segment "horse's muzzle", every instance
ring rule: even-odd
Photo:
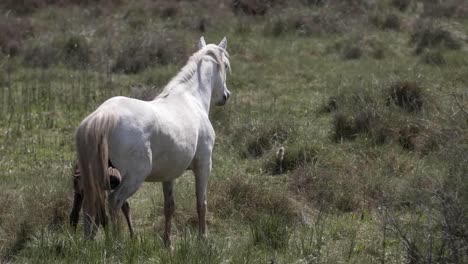
[[[226,92],[225,92],[223,96],[222,101],[219,102],[218,101],[216,105],[218,106],[222,106],[226,104],[226,103],[230,97],[230,92],[228,91]]]

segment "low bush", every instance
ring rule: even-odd
[[[411,0],[392,0],[391,2],[392,6],[393,6],[402,12],[407,10],[407,9],[410,5],[411,4]]]
[[[146,36],[148,35],[136,33],[136,35],[131,36],[122,43],[122,47],[111,70],[116,73],[120,73],[133,74],[138,73],[150,67],[157,65],[164,65],[172,63],[181,63],[187,59],[188,55],[188,51],[183,42],[177,41],[170,37],[157,36],[153,37]]]
[[[461,45],[453,36],[450,32],[439,27],[433,25],[433,23],[425,21],[421,21],[416,24],[415,28],[412,34],[410,43],[415,46],[415,54],[421,54],[425,50],[429,48],[445,48],[455,50],[460,49]]]
[[[424,101],[422,89],[417,83],[409,81],[400,81],[393,84],[388,91],[387,105],[392,103],[409,112],[415,112],[420,111],[423,107]]]
[[[23,48],[23,44],[25,40],[29,37],[33,35],[33,28],[28,21],[22,20],[6,17],[2,17],[0,20],[0,32],[2,32],[0,35],[0,54],[2,53],[9,56],[15,56],[19,54]]]

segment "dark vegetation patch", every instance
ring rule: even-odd
[[[382,17],[379,13],[379,15],[374,15],[370,17],[370,22],[377,27],[384,30],[393,30],[397,31],[400,30],[401,24],[400,17],[395,14],[391,13]]]
[[[330,111],[324,111],[319,108],[320,113],[334,112],[332,119],[332,128],[331,135],[333,140],[337,142],[344,140],[353,140],[360,136],[365,138],[374,144],[379,145],[388,142],[396,142],[403,148],[424,155],[434,151],[440,147],[448,136],[449,132],[430,122],[423,124],[414,117],[410,116],[404,119],[392,113],[394,109],[383,106],[388,105],[395,105],[407,112],[414,113],[421,111],[423,108],[423,102],[426,103],[425,96],[418,84],[410,81],[401,81],[393,83],[389,89],[384,89],[385,94],[385,104],[373,101],[368,95],[346,95],[332,96],[323,108],[330,110],[330,101],[336,110]]]
[[[430,152],[435,150],[441,142],[442,138],[440,129],[435,127],[425,126],[419,123],[414,123],[406,122],[401,125],[398,131],[398,140],[401,146],[406,149],[414,151],[420,153],[424,155]]]
[[[437,49],[438,50],[429,50],[423,53],[421,59],[422,62],[429,65],[442,66],[447,64],[447,62],[441,50]]]
[[[431,22],[424,21],[420,21],[416,24],[411,37],[410,43],[415,47],[414,53],[420,54],[424,51],[429,48],[445,48],[449,49],[454,50],[460,49],[461,45],[453,36],[450,32],[435,25]]]
[[[25,46],[23,60],[24,64],[31,67],[36,67],[45,68],[62,63],[67,66],[74,69],[84,69],[90,65],[92,53],[91,48],[87,41],[84,37],[77,35],[73,35],[65,38],[47,39],[32,42]]]
[[[407,10],[407,9],[410,5],[411,4],[411,0],[392,0],[390,4],[399,10],[403,12]]]
[[[386,53],[385,44],[373,37],[355,36],[351,36],[351,37],[344,39],[338,41],[331,45],[326,48],[326,53],[336,53],[344,60],[355,60],[359,59],[364,56],[369,56],[375,59],[379,60],[384,58]]]
[[[454,17],[461,18],[466,18],[468,14],[468,3],[463,0],[450,0],[440,1],[428,0],[424,0],[423,3],[424,10],[423,11],[422,16],[426,17],[435,18],[450,18]]]
[[[59,61],[61,52],[55,44],[50,41],[44,42],[40,41],[40,42],[31,43],[25,47],[23,59],[23,64],[29,67],[47,68],[58,63]]]
[[[338,142],[342,140],[350,140],[355,139],[359,135],[364,135],[378,145],[385,143],[388,138],[392,136],[391,131],[381,117],[375,112],[368,110],[362,110],[349,115],[342,113],[338,113],[334,116],[333,123],[333,139]]]
[[[85,68],[89,65],[91,56],[91,49],[89,45],[87,40],[83,37],[78,35],[74,35],[66,39],[62,45],[62,58],[64,63],[69,66],[73,68]]]
[[[20,19],[16,19],[9,17],[0,17],[0,53],[10,56],[15,56],[19,54],[23,48],[23,44],[24,40],[33,35],[34,31],[33,27],[28,21]]]
[[[334,130],[333,138],[335,141],[339,141],[345,139],[353,139],[357,137],[358,132],[355,126],[354,121],[351,117],[346,115],[342,113],[338,113],[334,115],[333,122],[333,132]]]
[[[94,5],[99,4],[100,1],[96,0],[4,0],[0,2],[0,8],[6,10],[11,11],[19,15],[27,15],[36,11],[42,8],[45,8],[49,6],[57,6],[64,7],[72,5],[76,5],[87,6],[92,4]],[[103,4],[110,5],[111,3],[114,5],[119,4],[123,1],[119,0],[113,1],[101,1],[106,3],[100,3]]]
[[[122,42],[121,50],[118,52],[116,60],[112,67],[112,72],[119,73],[133,74],[138,73],[150,67],[157,65],[166,65],[172,63],[179,64],[187,59],[188,50],[184,44],[171,37],[161,37],[163,36],[148,37],[147,34],[135,34],[137,35],[130,36]]]
[[[259,15],[261,16],[266,14],[269,9],[275,5],[279,4],[280,3],[284,1],[280,0],[260,0],[262,1],[256,0],[232,0],[230,4],[231,8],[235,14],[240,14],[256,16]]]
[[[345,45],[342,50],[341,53],[341,57],[346,60],[355,60],[361,58],[362,54],[363,54],[362,50],[359,46],[354,44],[355,45]]]
[[[293,33],[302,36],[319,36],[339,33],[342,32],[342,26],[334,13],[326,12],[309,15],[305,15],[292,13],[287,13],[287,16],[276,17],[273,19],[266,22],[264,28],[264,35],[271,36],[277,37],[286,33]]]
[[[335,34],[343,31],[342,30],[341,24],[338,23],[339,20],[333,15],[329,13],[318,14],[305,16],[302,16],[293,20],[293,24],[294,28],[299,35],[308,36],[318,36],[322,35]]]
[[[341,102],[342,98],[337,96],[330,96],[324,104],[319,110],[319,113],[327,113],[336,112],[338,109],[339,111],[339,106]]]
[[[23,221],[19,223],[19,226],[10,245],[5,250],[2,254],[0,260],[5,260],[3,261],[9,262],[13,260],[15,256],[16,255],[24,249],[28,241],[29,241],[33,238],[34,232],[35,231],[31,223],[27,220],[23,220]]]
[[[157,17],[168,20],[176,17],[181,12],[178,1],[137,1],[129,5],[128,9],[125,14],[124,18],[127,23],[132,29],[139,30],[143,29],[147,24],[149,22],[148,17]]]
[[[388,94],[389,94],[387,100],[387,105],[392,103],[409,112],[416,112],[420,111],[423,107],[424,102],[422,89],[417,83],[409,81],[400,81],[394,83],[390,88]]]

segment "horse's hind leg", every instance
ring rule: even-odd
[[[76,230],[76,227],[79,220],[79,215],[81,210],[83,199],[83,194],[81,190],[80,189],[80,171],[77,163],[74,167],[73,178],[73,185],[74,197],[72,210],[70,214],[70,225],[72,226],[73,230]]]
[[[142,161],[138,162],[132,159],[135,162],[132,164],[125,164],[133,166],[127,166],[128,174],[123,177],[122,181],[113,192],[109,195],[109,205],[111,216],[111,220],[113,224],[115,233],[119,233],[119,229],[120,229],[118,213],[127,199],[135,193],[141,186],[144,180],[151,170],[151,163]],[[143,161],[143,158],[139,159]]]
[[[99,220],[96,217],[92,216],[88,213],[89,211],[89,209],[84,206],[83,210],[84,228],[85,240],[93,239],[97,231],[98,227],[97,225]]]
[[[76,230],[76,227],[79,220],[79,216],[80,212],[82,206],[83,198],[82,194],[75,190],[73,204],[72,210],[70,214],[70,225],[72,226],[73,230]]]
[[[206,223],[207,201],[207,192],[208,178],[211,172],[211,154],[208,159],[200,160],[196,162],[193,170],[195,175],[196,192],[197,204],[197,209],[199,224],[199,234],[202,238],[206,238]]]
[[[130,235],[131,238],[132,236],[133,238],[134,234],[131,217],[130,214],[130,207],[128,201],[125,201],[122,206],[121,209],[123,213],[127,223]]]
[[[171,181],[163,182],[164,203],[165,224],[164,239],[164,243],[166,247],[171,247],[171,222],[175,209],[174,195],[173,190],[174,182],[173,180]]]

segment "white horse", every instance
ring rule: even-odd
[[[215,133],[208,116],[212,98],[218,106],[224,105],[231,95],[226,85],[226,72],[230,67],[227,50],[227,41],[225,37],[219,45],[207,44],[202,36],[198,42],[199,50],[191,56],[187,63],[176,76],[170,81],[161,94],[152,101],[148,102],[120,96],[109,99],[83,120],[77,130],[76,137],[77,151],[82,177],[82,185],[84,193],[84,215],[85,223],[84,234],[86,239],[93,238],[95,233],[94,217],[102,219],[100,215],[104,208],[108,190],[110,190],[107,172],[108,160],[121,172],[122,182],[108,197],[109,207],[114,228],[118,229],[118,211],[124,202],[138,190],[144,181],[151,182],[162,182],[164,197],[165,226],[164,239],[166,246],[170,246],[171,220],[175,209],[173,187],[175,179],[188,169],[194,171],[199,225],[199,232],[202,237],[206,236],[207,185],[212,165],[212,153],[215,140]]]

